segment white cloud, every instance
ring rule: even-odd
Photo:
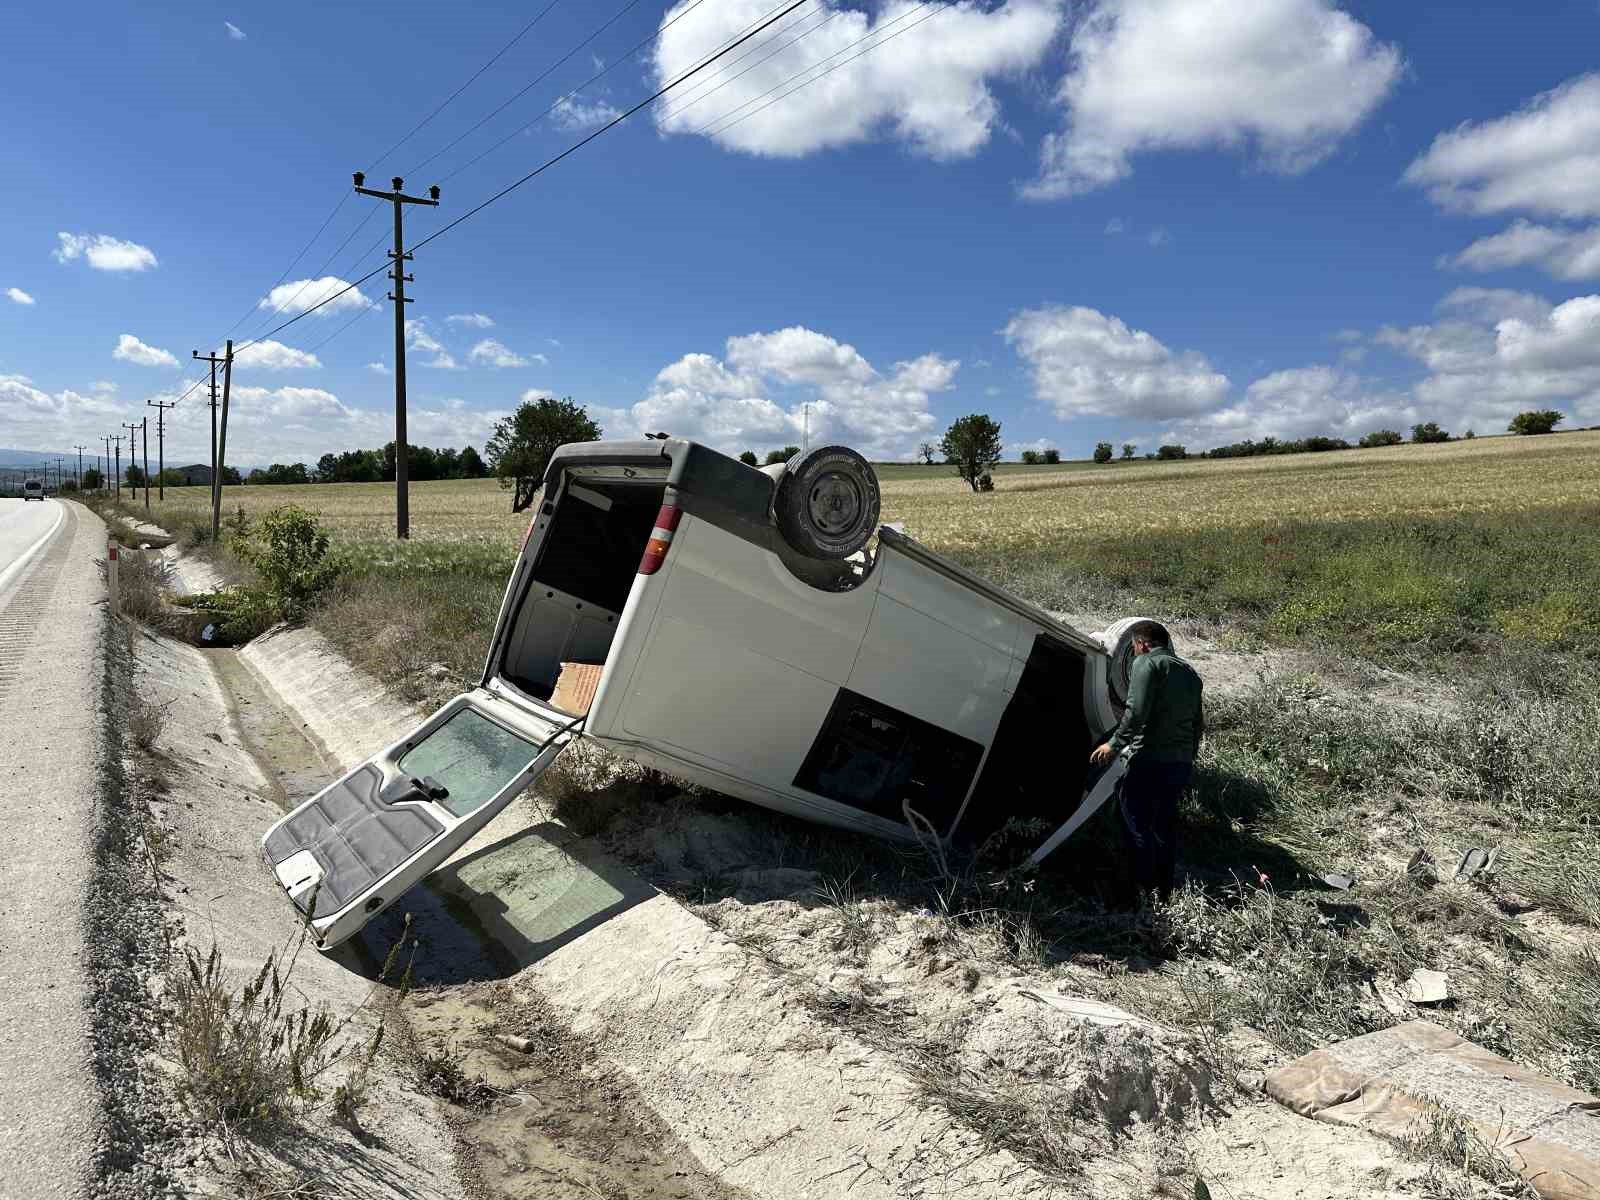
[[[999,103],[987,84],[992,77],[1018,74],[1038,64],[1063,23],[1061,0],[1010,0],[991,10],[972,2],[926,8],[910,0],[888,0],[873,14],[820,0],[794,20],[780,25],[744,62],[696,81],[656,111],[657,128],[666,133],[704,133],[726,149],[767,156],[794,157],[883,137],[903,142],[916,152],[935,159],[967,158],[981,148],[1001,122]],[[658,84],[675,78],[702,59],[707,49],[740,34],[770,11],[766,0],[730,0],[688,9],[682,0],[666,12],[653,63]]]
[[[1173,352],[1148,332],[1131,329],[1121,320],[1087,307],[1048,306],[1017,313],[1002,331],[1032,371],[1035,394],[1065,420],[1087,414],[1161,420],[1194,415],[1214,408],[1229,391],[1230,381],[1196,351]]]
[[[474,328],[485,329],[495,326],[494,320],[486,314],[478,313],[460,313],[446,316],[447,323],[458,324]]]
[[[1404,429],[1421,419],[1408,393],[1378,390],[1361,377],[1329,366],[1318,365],[1277,371],[1251,382],[1240,400],[1219,410],[1173,423],[1162,437],[1164,441],[1178,441],[1195,449],[1268,436],[1290,441],[1315,434],[1339,437],[1354,442],[1367,433],[1383,428]]]
[[[103,380],[94,381],[90,386],[90,390],[95,393],[100,394],[107,394],[114,393],[118,390],[118,386],[115,382]]]
[[[1050,199],[1082,193],[1128,177],[1135,154],[1165,150],[1254,148],[1264,166],[1287,174],[1302,171],[1322,160],[1385,99],[1402,73],[1402,59],[1397,47],[1377,42],[1371,30],[1326,0],[1100,0],[1082,19],[1072,39],[1072,63],[1056,97],[1066,110],[1066,128],[1044,140],[1039,177],[1023,190],[1031,198]]]
[[[471,362],[498,368],[512,368],[525,367],[535,360],[544,365],[548,361],[545,355],[538,353],[524,356],[515,352],[496,339],[486,338],[476,343],[471,349],[468,356]]]
[[[1440,306],[1447,316],[1433,324],[1381,329],[1375,340],[1421,362],[1430,373],[1413,390],[1419,408],[1448,427],[1503,428],[1511,416],[1530,407],[1556,407],[1588,424],[1600,418],[1600,295],[1579,296],[1554,306],[1540,297],[1504,289],[1456,289]]]
[[[432,359],[419,363],[422,367],[447,370],[458,368],[458,364],[454,358],[435,337],[422,319],[405,320],[404,330],[406,346],[410,349],[435,355]]]
[[[328,301],[316,310],[318,315],[328,315],[370,307],[373,302],[347,281],[332,275],[319,278],[290,281],[273,288],[258,304],[258,308],[291,315],[304,313],[323,301]]]
[[[1586,74],[1535,97],[1515,113],[1479,123],[1468,122],[1437,136],[1428,150],[1406,170],[1403,181],[1426,189],[1433,200],[1443,207],[1484,215],[1519,210],[1567,218],[1600,217],[1600,74]]]
[[[20,305],[31,306],[36,303],[35,298],[22,289],[13,286],[6,289],[6,296],[14,302]]]
[[[1157,227],[1149,232],[1146,236],[1146,243],[1153,248],[1158,248],[1170,244],[1171,240],[1170,232],[1165,227]]]
[[[1121,218],[1111,218],[1105,226],[1104,233],[1109,236],[1119,235],[1125,232],[1127,228],[1126,222]]]
[[[114,358],[147,367],[179,367],[178,361],[169,351],[146,344],[132,334],[121,334],[112,353]]]
[[[1479,239],[1448,260],[1449,265],[1481,272],[1532,265],[1559,279],[1574,280],[1600,277],[1600,224],[1578,229],[1547,226],[1517,218],[1505,231]]]
[[[532,403],[542,399],[555,399],[555,393],[546,388],[528,388],[521,395],[519,400],[523,403]]]
[[[723,360],[703,353],[690,353],[660,370],[646,398],[625,410],[607,410],[601,423],[615,437],[663,430],[678,436],[694,438],[732,452],[799,443],[808,430],[811,443],[842,440],[872,457],[902,458],[933,432],[936,422],[928,408],[930,394],[950,388],[960,363],[933,353],[896,363],[888,374],[878,371],[854,347],[823,334],[799,326],[728,338]]]
[[[551,119],[558,128],[570,131],[588,131],[609,123],[621,114],[621,110],[602,99],[586,102],[567,95],[557,100],[551,111]]]
[[[294,348],[272,339],[267,339],[249,344],[235,352],[234,363],[237,368],[251,368],[267,370],[281,370],[315,368],[322,366],[320,361],[314,354]]]
[[[59,245],[52,255],[63,264],[83,257],[92,268],[105,271],[141,271],[157,266],[158,261],[153,251],[144,246],[103,234],[74,234],[63,232],[57,234]]]
[[[367,363],[367,369],[379,375],[388,376],[392,374],[391,368],[386,364],[380,361],[376,361]]]
[[[85,429],[108,429],[124,418],[127,405],[113,397],[80,393],[70,389],[50,394],[34,387],[26,376],[0,373],[0,444],[19,447],[66,447],[81,441]],[[93,459],[86,455],[86,461],[92,466]]]
[[[229,21],[224,22],[227,37],[231,40],[239,41],[246,40],[247,36],[242,30]]]

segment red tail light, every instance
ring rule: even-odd
[[[637,573],[643,575],[653,575],[660,567],[669,549],[682,512],[677,506],[663,505],[659,510],[651,536],[644,550]]]
[[[539,519],[540,514],[537,509],[529,524],[522,540],[520,550],[525,551],[530,539]]]

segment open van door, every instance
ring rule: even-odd
[[[555,715],[481,687],[453,699],[405,738],[376,754],[277,822],[263,838],[263,854],[291,901],[310,918],[319,947],[328,950],[346,940],[447,859],[543,773],[577,734],[582,717],[563,722]]]

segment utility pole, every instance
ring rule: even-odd
[[[141,427],[143,446],[143,463],[144,497],[145,507],[148,515],[150,508],[149,472],[148,455],[148,414],[141,422]]]
[[[176,407],[176,401],[165,403],[155,400],[147,400],[147,405],[158,408],[158,499],[164,501],[164,413],[166,409]]]
[[[412,301],[405,296],[404,285],[415,278],[405,273],[405,263],[413,258],[404,249],[402,212],[406,204],[438,206],[440,189],[436,184],[429,188],[429,199],[403,194],[403,178],[392,178],[392,191],[386,192],[364,188],[364,172],[353,172],[354,187],[358,193],[391,202],[393,206],[394,246],[389,253],[394,269],[387,275],[394,283],[394,290],[386,297],[394,302],[395,330],[395,424],[396,526],[398,539],[409,539],[408,456],[406,421],[406,370],[404,328],[405,324],[404,305]]]
[[[85,447],[80,445],[75,445],[73,448],[77,451],[78,459],[78,468],[75,480],[76,485],[80,493],[83,491],[83,478],[82,455]]]
[[[224,376],[220,434],[215,450],[215,463],[213,475],[213,504],[212,543],[217,542],[219,534],[222,480],[221,474],[224,469],[227,424],[233,355],[232,339],[228,339],[223,360]]]
[[[206,356],[199,355],[198,350],[192,350],[192,357],[197,360],[206,361],[210,364],[210,397],[209,404],[211,412],[211,483],[214,508],[216,503],[217,490],[219,486],[218,478],[217,447],[217,411],[218,405],[216,371],[217,365],[225,360],[211,353]]]
[[[113,435],[108,440],[115,443],[115,462],[114,475],[115,497],[120,503],[121,475],[121,443],[125,435]]]
[[[128,430],[129,456],[130,470],[135,466],[135,434],[140,428],[139,423],[120,423],[122,427]],[[134,487],[134,501],[137,502],[137,488]]]

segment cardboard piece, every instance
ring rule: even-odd
[[[556,686],[551,697],[552,706],[573,716],[586,715],[591,707],[604,668],[604,664],[591,664],[564,662],[561,667]]]
[[[1444,1112],[1466,1121],[1486,1144],[1500,1152],[1540,1195],[1551,1200],[1600,1200],[1600,1097],[1580,1092],[1490,1052],[1434,1024],[1418,1020],[1323,1047],[1271,1072],[1265,1082],[1267,1093],[1294,1112],[1330,1123],[1353,1126],[1398,1140],[1415,1136],[1435,1113]]]

